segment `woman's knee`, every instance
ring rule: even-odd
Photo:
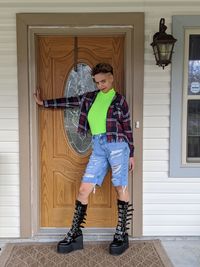
[[[121,186],[116,186],[115,188],[117,192],[118,193],[122,193],[123,191],[123,187]]]
[[[118,195],[119,196],[126,194],[128,194],[128,187],[126,186],[119,186],[115,187],[115,188]]]
[[[94,185],[88,184],[81,184],[80,188],[79,189],[79,195],[83,197],[88,197],[92,190],[93,186]]]

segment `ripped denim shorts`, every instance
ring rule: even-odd
[[[128,186],[128,180],[129,158],[130,150],[128,145],[126,141],[116,142],[107,142],[106,134],[101,134],[92,136],[92,144],[93,150],[91,155],[83,177],[81,182],[89,183],[93,183],[95,187],[95,185],[101,186],[105,176],[107,173],[110,166],[112,173],[112,184],[115,186]]]

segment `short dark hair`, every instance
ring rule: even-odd
[[[111,73],[113,76],[113,68],[110,64],[106,63],[99,63],[92,69],[91,74],[93,76],[100,73]]]

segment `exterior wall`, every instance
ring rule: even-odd
[[[158,31],[160,17],[165,18],[169,34],[171,27],[172,15],[200,15],[200,3],[198,0],[190,2],[185,0],[179,1],[148,0],[140,1],[131,0],[123,2],[119,0],[111,1],[81,0],[75,1],[61,0],[57,1],[49,0],[31,0],[26,2],[19,0],[0,0],[0,237],[17,237],[20,235],[19,230],[20,223],[19,204],[19,168],[18,164],[19,160],[18,140],[18,102],[16,47],[16,32],[15,13],[52,12],[145,12],[145,65],[144,88],[144,159],[143,163],[144,169],[144,235],[200,235],[200,178],[168,178],[169,164],[169,138],[170,116],[170,66],[164,69],[155,66],[155,62],[150,45],[154,33]]]

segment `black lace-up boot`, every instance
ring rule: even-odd
[[[73,220],[71,229],[70,229],[65,238],[58,243],[57,248],[57,252],[60,253],[68,253],[75,250],[82,249],[83,249],[83,237],[81,228],[85,228],[81,224],[85,223],[85,219],[87,207],[87,204],[83,205],[80,201],[76,200],[76,205]]]
[[[130,229],[126,226],[131,222],[129,222],[132,218],[132,213],[133,209],[131,208],[133,204],[129,204],[129,202],[118,200],[117,205],[118,203],[118,222],[114,236],[113,242],[110,245],[109,250],[110,254],[115,255],[119,255],[123,253],[129,246],[129,243],[127,230]]]

